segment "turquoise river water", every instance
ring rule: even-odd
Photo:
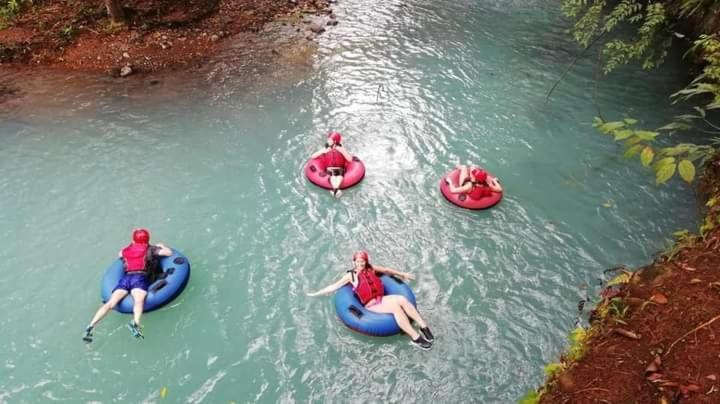
[[[222,54],[198,71],[155,77],[134,76],[124,80],[72,73],[0,71],[0,82],[14,94],[0,105],[0,339],[0,402],[205,402],[454,402],[511,403],[543,381],[542,366],[560,355],[576,318],[578,301],[597,292],[604,269],[620,264],[641,265],[662,249],[673,230],[693,227],[698,219],[694,196],[678,180],[657,188],[650,172],[620,156],[619,147],[593,129],[594,56],[584,57],[544,104],[547,92],[580,50],[570,40],[556,2],[530,0],[386,1],[342,0],[333,7],[340,23],[310,43],[268,31],[255,38],[237,37]],[[187,254],[193,266],[187,290],[172,305],[143,317],[146,340],[135,341],[124,326],[130,317],[113,313],[98,327],[93,344],[82,343],[81,332],[98,306],[101,275],[137,225],[151,228],[154,241],[163,241]],[[367,248],[373,262],[411,272],[419,308],[437,335],[432,351],[414,349],[406,337],[372,338],[349,331],[336,317],[331,297],[306,298],[305,293],[335,281],[349,266],[352,251]],[[630,67],[605,78],[597,88],[596,102],[607,117],[616,118],[627,112],[653,128],[671,114],[666,95],[682,86],[683,72],[675,56],[652,76]],[[307,182],[301,168],[331,128],[344,133],[346,146],[366,162],[367,178],[337,200]],[[504,202],[489,211],[472,212],[449,205],[438,192],[438,178],[459,162],[469,161],[484,165],[500,177],[506,190]]]

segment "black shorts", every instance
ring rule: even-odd
[[[326,172],[331,176],[341,176],[343,175],[345,171],[344,168],[336,167],[328,167],[330,168],[326,168]]]

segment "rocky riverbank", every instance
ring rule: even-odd
[[[131,74],[190,68],[201,65],[229,39],[245,33],[257,33],[268,22],[274,21],[293,26],[304,40],[311,41],[325,30],[325,26],[338,24],[329,6],[336,0],[196,0],[182,1],[160,0],[129,0],[122,3],[126,20],[125,24],[113,24],[101,2],[80,2],[72,0],[46,1],[33,1],[0,32],[0,65],[11,65],[22,68],[38,66],[95,72],[106,72],[114,76],[126,76]]]

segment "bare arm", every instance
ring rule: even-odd
[[[410,273],[400,271],[390,268],[373,265],[373,269],[378,272],[399,277],[406,281],[409,280],[414,280],[415,276]]]
[[[351,281],[349,273],[347,273],[333,284],[326,286],[326,287],[315,292],[309,292],[305,295],[312,297],[321,295],[325,295],[333,292],[339,289]]]
[[[310,158],[313,159],[317,158],[329,151],[329,148],[322,148],[311,155]]]
[[[172,250],[168,247],[162,243],[157,243],[159,244],[154,245],[159,248],[156,253],[161,256],[168,256],[172,255]]]

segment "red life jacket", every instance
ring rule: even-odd
[[[374,298],[381,298],[384,294],[384,288],[382,282],[372,268],[363,270],[358,273],[358,283],[354,290],[360,301],[363,306]]]
[[[122,249],[122,256],[126,265],[126,272],[146,271],[146,255],[149,248],[149,244],[143,244],[133,243]]]
[[[324,154],[324,161],[326,167],[338,167],[343,168],[347,165],[347,161],[343,155],[343,154],[334,148],[331,149],[331,150]]]
[[[484,182],[479,184],[474,182],[472,189],[468,193],[469,197],[474,200],[478,200],[484,197],[492,196],[492,191]]]

